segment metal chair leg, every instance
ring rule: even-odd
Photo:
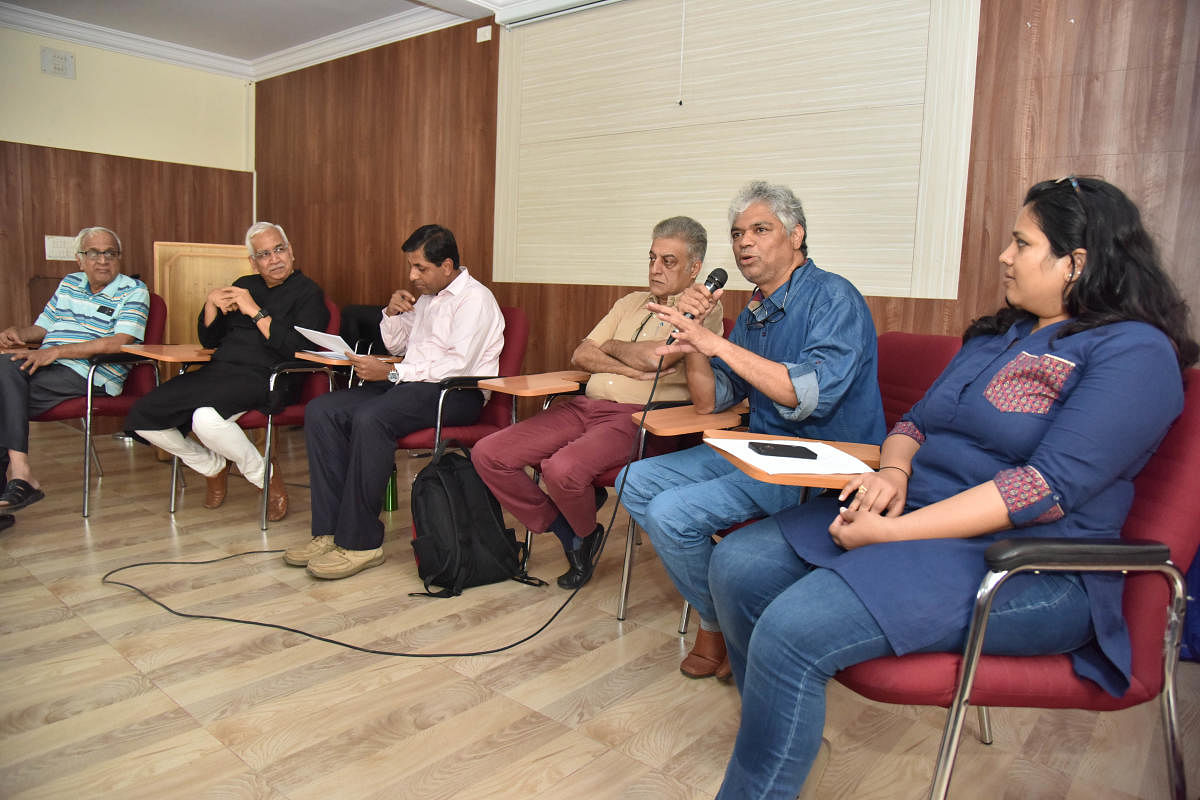
[[[683,603],[678,630],[678,632],[681,636],[686,635],[688,628],[690,619],[691,607],[689,602],[685,600]]]
[[[525,548],[519,569],[521,574],[526,574],[531,553],[534,536],[532,530],[526,529],[525,538]]]
[[[628,523],[624,561],[622,569],[621,584],[618,603],[617,619],[623,621],[626,617],[631,576],[634,557],[634,544],[637,534],[637,526],[631,516]]]
[[[993,736],[988,706],[978,706],[977,708],[979,727],[979,739],[981,743],[989,745],[993,743]]]
[[[90,466],[91,458],[94,452],[90,435],[85,432],[84,439],[84,476],[82,500],[82,515],[85,519],[89,516],[90,472]],[[90,424],[85,421],[85,428],[90,428]]]
[[[84,434],[83,473],[82,517],[87,518],[89,514],[91,468],[91,457],[93,449],[92,440],[92,408],[93,402],[95,365],[91,366],[88,375],[88,383],[86,397],[86,407]]]
[[[1179,743],[1179,729],[1176,696],[1175,673],[1179,658],[1182,628],[1187,605],[1187,588],[1181,573],[1172,565],[1170,570],[1161,571],[1171,588],[1172,602],[1168,610],[1166,630],[1164,634],[1163,688],[1159,695],[1169,785],[1172,799],[1185,800],[1187,795],[1185,770]]]
[[[172,459],[171,468],[170,496],[169,507],[169,513],[174,514],[177,509],[177,500],[180,472],[179,466],[180,461],[178,456],[173,455]]]
[[[268,518],[269,484],[272,466],[271,461],[273,445],[273,415],[267,415],[266,439],[264,449],[264,465],[263,482],[261,496],[260,519],[260,528],[263,532],[268,530]]]
[[[1009,575],[1008,571],[994,571],[988,573],[983,580],[977,593],[963,654],[956,691],[948,710],[929,796],[931,800],[945,800],[948,789],[971,691],[983,645],[987,619],[996,589]]]

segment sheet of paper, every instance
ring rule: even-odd
[[[705,438],[706,443],[725,451],[760,469],[769,474],[850,474],[873,471],[870,467],[860,460],[828,444],[816,442],[802,442],[803,445],[817,454],[817,459],[804,459],[762,455],[751,451],[749,446],[752,440]],[[764,442],[779,441],[763,439]]]
[[[321,347],[323,351],[318,351],[321,355],[343,357],[346,351],[353,352],[353,348],[348,345],[344,339],[340,336],[302,327],[297,325],[295,329],[310,341]],[[332,351],[332,353],[324,352],[325,350]]]

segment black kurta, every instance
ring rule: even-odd
[[[295,325],[324,331],[330,319],[321,287],[299,271],[295,271],[282,283],[270,289],[258,274],[239,277],[233,285],[247,290],[256,303],[270,315],[269,338],[264,338],[249,316],[239,312],[219,313],[210,326],[203,325],[203,309],[198,318],[197,328],[201,345],[215,349],[210,362],[199,369],[171,379],[142,398],[135,404],[126,420],[126,430],[162,430],[173,427],[187,432],[194,409],[211,406],[224,417],[246,410],[277,408],[294,401],[305,375],[284,376],[277,383],[275,397],[268,397],[267,385],[270,372],[276,364],[293,358],[297,350],[307,349],[307,340],[294,329]]]

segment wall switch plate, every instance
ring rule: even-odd
[[[75,79],[76,75],[74,54],[70,52],[47,47],[41,47],[41,71],[49,75],[70,79]]]
[[[75,236],[44,235],[45,259],[51,261],[75,261]]]
[[[476,39],[477,43],[481,43],[489,41],[492,39],[492,25],[477,26],[476,35]]]

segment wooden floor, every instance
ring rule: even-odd
[[[249,550],[280,549],[307,539],[309,518],[302,433],[288,430],[281,436],[283,470],[291,491],[292,513],[264,535],[258,530],[256,492],[233,477],[229,500],[219,512],[202,509],[203,482],[194,475],[175,518],[166,513],[169,469],[147,449],[101,435],[95,440],[107,473],[94,493],[91,519],[79,517],[81,434],[64,424],[37,424],[31,449],[48,498],[20,513],[17,525],[0,534],[0,796],[7,798],[556,798],[705,798],[716,793],[740,714],[736,690],[711,680],[685,680],[676,667],[689,644],[675,632],[680,602],[647,543],[641,546],[627,622],[614,620],[625,519],[622,511],[596,576],[547,631],[515,649],[485,657],[401,658],[365,654],[268,628],[175,617],[126,588],[100,584],[100,576],[117,566],[152,560],[201,560]],[[398,512],[385,514],[387,563],[346,581],[319,582],[273,555],[255,555],[204,566],[144,566],[120,575],[181,610],[275,622],[367,647],[419,653],[471,651],[497,647],[530,633],[557,609],[567,592],[510,583],[474,588],[455,600],[417,599],[406,495]],[[959,798],[1158,798],[1166,796],[1161,738],[1154,705],[1114,714],[995,710],[996,743],[986,748],[974,740],[974,718],[967,724],[951,794]],[[918,798],[925,792],[940,733],[941,709],[877,705],[832,685],[827,730],[833,753],[816,791],[819,798]],[[1180,707],[1191,797],[1200,796],[1200,664],[1184,664],[1180,674]],[[565,566],[556,541],[541,539],[530,571],[551,581]],[[410,477],[426,462],[400,454],[400,475]]]

